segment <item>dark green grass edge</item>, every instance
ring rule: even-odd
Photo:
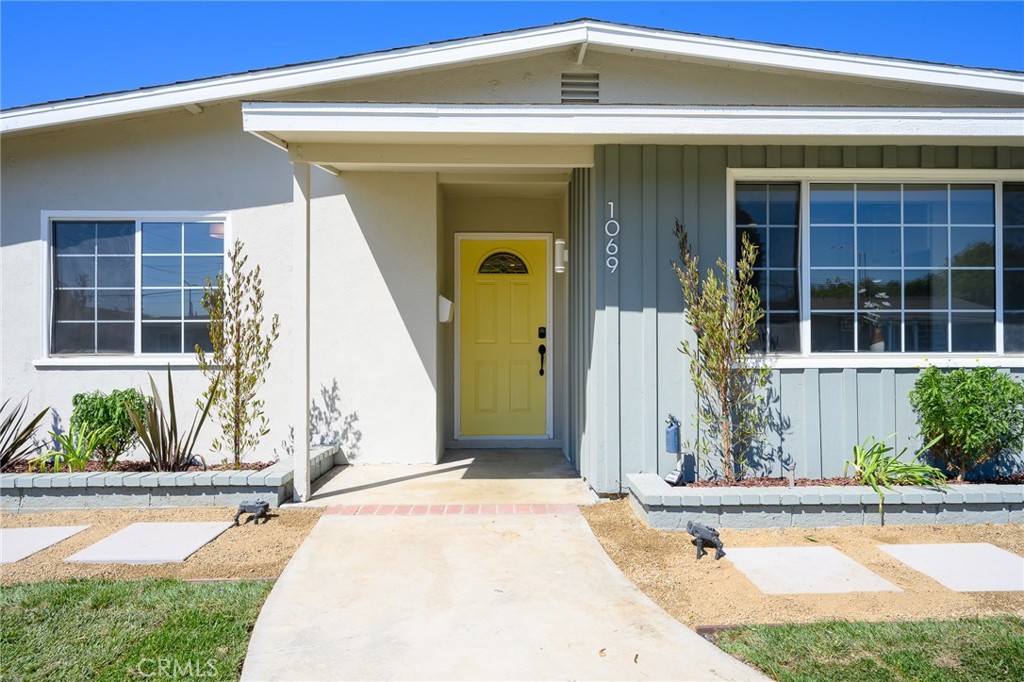
[[[996,680],[1024,680],[1024,618],[1011,615],[951,620],[930,620],[870,623],[838,621],[804,624],[742,626],[714,631],[706,636],[728,653],[756,667],[779,682],[846,682],[853,679],[859,682],[990,682]]]
[[[198,677],[205,680],[237,680],[253,626],[273,583],[265,581],[246,581],[194,583],[173,579],[133,580],[78,579],[9,585],[0,590],[0,680],[159,680]]]

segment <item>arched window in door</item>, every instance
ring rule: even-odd
[[[524,261],[518,256],[512,253],[503,251],[494,253],[487,257],[480,266],[478,270],[478,274],[528,274],[528,269]]]

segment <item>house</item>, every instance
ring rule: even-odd
[[[265,394],[272,431],[258,457],[295,449],[296,496],[309,496],[308,441],[341,436],[356,462],[436,462],[448,447],[540,447],[561,449],[596,492],[616,493],[629,472],[667,473],[677,463],[660,442],[666,415],[675,414],[688,430],[694,401],[679,344],[687,331],[679,284],[672,270],[674,219],[684,221],[701,262],[734,261],[738,233],[745,232],[763,247],[758,263],[778,427],[766,435],[763,467],[776,473],[789,461],[799,476],[837,475],[853,444],[870,434],[912,443],[918,431],[905,397],[921,365],[990,365],[1024,373],[1024,74],[718,38],[587,20],[11,109],[2,112],[2,381],[4,394],[51,406],[66,421],[74,392],[147,385],[145,375],[171,364],[180,395],[198,395],[204,384],[190,348],[206,341],[200,285],[222,266],[225,246],[239,238],[263,271],[267,311],[280,313],[282,325]]]

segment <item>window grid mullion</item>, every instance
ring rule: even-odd
[[[135,355],[140,357],[142,353],[142,245],[142,220],[135,220],[135,313],[134,335]]]
[[[858,235],[859,231],[858,222],[858,196],[859,184],[853,183],[853,249],[854,253],[853,274],[853,294],[854,298],[853,303],[853,354],[859,353],[859,336],[858,332],[860,319],[859,308],[859,290],[860,286],[859,273],[859,246]]]
[[[94,277],[93,284],[93,353],[98,353],[98,308],[99,304],[97,288],[98,286],[98,245],[99,239],[98,222],[93,224],[94,235],[93,244],[94,251],[93,256]]]
[[[994,260],[995,270],[995,343],[996,354],[1003,355],[1005,351],[1003,325],[1004,327],[1003,268],[1004,263],[1003,254],[1004,231],[1003,200],[1003,181],[995,181],[994,194],[994,215],[995,229],[994,240],[995,256]]]
[[[905,339],[906,335],[905,326],[906,297],[905,288],[906,269],[905,266],[905,242],[904,235],[906,219],[905,210],[905,184],[901,182],[899,186],[900,202],[900,290],[900,322],[899,326],[900,336],[900,352],[905,353]]]
[[[798,234],[801,257],[804,264],[799,269],[798,276],[801,283],[800,296],[800,340],[801,354],[808,357],[811,352],[810,301],[810,274],[811,270],[810,251],[811,230],[810,225],[810,180],[803,180],[800,184],[800,223],[798,227]]]
[[[178,343],[179,352],[184,352],[184,301],[185,297],[184,292],[184,275],[185,243],[185,224],[183,220],[179,227],[181,249],[179,275],[179,318],[178,322],[179,332],[179,345]]]
[[[947,326],[947,347],[946,352],[952,352],[953,339],[952,326],[952,281],[953,277],[952,258],[952,233],[951,229],[952,223],[951,200],[952,184],[946,184],[947,215],[946,228],[946,235],[947,257],[945,267],[947,279],[946,283],[947,289],[947,304],[945,313]]]

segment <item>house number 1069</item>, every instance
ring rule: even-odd
[[[604,226],[604,230],[606,237],[606,244],[605,248],[606,258],[606,265],[610,272],[614,274],[619,266],[619,260],[617,256],[619,250],[619,246],[616,240],[621,230],[619,222],[615,219],[615,205],[613,201],[608,202],[609,216]]]

